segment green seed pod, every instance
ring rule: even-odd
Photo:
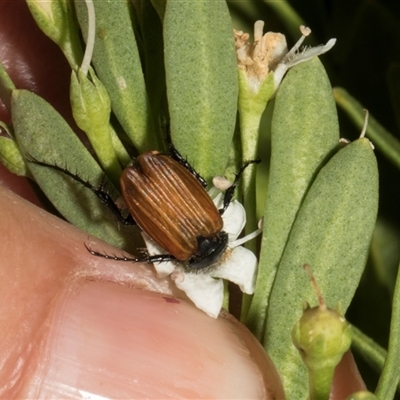
[[[290,332],[294,324],[299,318],[298,305],[299,299],[311,300],[315,295],[307,281],[300,267],[305,263],[315,266],[313,272],[327,303],[336,304],[340,301],[345,311],[353,296],[365,265],[376,218],[378,202],[378,174],[375,156],[370,143],[366,138],[360,138],[337,152],[320,171],[306,195],[293,226],[276,275],[270,298],[266,334],[264,342],[271,357],[282,375],[288,398],[305,398],[307,394],[307,378],[306,371],[291,341]]]
[[[340,307],[336,310],[326,307],[321,295],[319,294],[320,302],[319,306],[311,308],[307,302],[303,310],[303,314],[293,327],[292,334],[292,339],[293,343],[298,350],[304,363],[307,367],[309,378],[309,400],[328,400],[330,395],[331,387],[335,370],[343,355],[350,348],[351,342],[351,327],[347,322],[341,313]]]
[[[303,315],[295,325],[292,331],[292,340],[300,352],[304,362],[310,370],[330,368],[334,369],[341,359],[344,352],[348,350],[351,343],[351,328],[343,316],[337,311],[333,309],[319,306],[311,308],[307,302],[307,307],[303,311]]]
[[[349,348],[351,344],[351,328],[343,316],[335,310],[328,308],[315,307],[304,310],[302,317],[295,325],[292,331],[292,339],[294,344],[299,351],[304,363],[307,367],[309,376],[309,380],[310,400],[320,400],[329,399],[330,390],[332,383],[335,368],[340,361],[343,355]]]

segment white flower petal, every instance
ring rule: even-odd
[[[255,285],[257,266],[257,258],[251,251],[243,247],[235,247],[224,262],[218,267],[210,273],[211,276],[228,280],[237,284],[244,293],[253,294],[255,289]]]
[[[314,57],[314,56],[318,56],[323,54],[330,50],[334,45],[336,43],[336,39],[331,39],[324,45],[322,45],[314,47],[307,48],[304,50],[297,53],[292,57],[288,60],[287,59],[286,63],[289,67],[289,68],[300,63],[308,60]]]
[[[246,223],[246,213],[244,208],[241,203],[234,199],[229,205],[227,209],[222,216],[224,224],[223,229],[229,236],[229,241],[236,240],[242,231]],[[223,193],[221,193],[213,199],[214,203],[218,209],[223,208]]]
[[[307,48],[305,50],[297,52],[292,52],[292,50],[288,53],[277,67],[274,72],[274,78],[275,88],[279,88],[278,87],[280,83],[288,69],[302,62],[307,61],[315,56],[318,56],[323,54],[330,50],[334,45],[336,43],[336,39],[331,39],[324,45]]]
[[[221,309],[223,301],[223,293],[224,289],[222,280],[213,278],[209,275],[200,273],[199,274],[191,273],[183,273],[184,279],[182,280],[178,278],[175,281],[176,285],[180,290],[184,291],[197,307],[205,312],[210,316],[214,318],[217,318]]]
[[[242,231],[246,223],[246,213],[244,207],[237,200],[232,201],[222,217],[224,224],[223,230],[229,235],[229,241],[236,240],[239,235]]]
[[[144,232],[142,232],[142,236],[145,242],[149,256],[153,255],[168,254],[166,251],[153,240]],[[175,263],[168,261],[157,263],[153,263],[154,268],[156,269],[157,274],[159,278],[164,278],[172,273],[175,269]]]

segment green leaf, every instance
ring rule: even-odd
[[[368,139],[362,138],[346,146],[333,156],[321,170],[309,190],[299,211],[290,234],[283,256],[280,262],[271,294],[264,342],[270,356],[283,377],[287,397],[295,399],[307,398],[307,374],[298,354],[291,342],[290,333],[291,328],[301,315],[301,305],[302,301],[314,302],[315,294],[301,266],[306,263],[310,265],[327,305],[336,305],[339,301],[346,310],[355,292],[365,265],[376,218],[378,202],[378,174],[375,156]]]
[[[189,2],[177,0],[168,0],[164,18],[164,33],[166,80],[171,124],[172,138],[178,149],[207,180],[224,172],[229,156],[236,119],[238,84],[238,76],[231,21],[225,1],[221,0],[204,1],[198,0]]]
[[[159,148],[159,141],[156,136],[146,91],[142,68],[135,36],[132,24],[134,10],[130,1],[110,1],[94,0],[96,22],[96,36],[93,54],[93,63],[98,76],[107,90],[111,100],[112,109],[123,128],[137,149],[140,153]],[[76,10],[79,22],[85,39],[87,36],[87,11],[84,2],[76,2]]]
[[[112,193],[117,194],[111,183],[106,178],[102,170],[65,121],[50,105],[37,95],[25,90],[14,90],[12,98],[12,115],[15,134],[18,144],[25,159],[34,159],[64,168],[96,186],[104,182],[106,189]],[[119,227],[115,217],[92,192],[61,172],[30,162],[29,168],[36,181],[49,199],[64,217],[76,226],[97,237],[115,246],[129,250],[134,248],[134,241],[131,236],[133,230]]]
[[[321,166],[336,147],[339,139],[339,130],[335,104],[332,94],[331,86],[323,66],[317,58],[296,66],[289,71],[277,92],[272,120],[271,157],[269,183],[264,215],[264,230],[256,288],[246,324],[259,339],[263,338],[269,296],[276,272],[294,220],[306,192]],[[261,157],[268,149],[260,149]]]
[[[392,311],[392,317],[390,327],[390,334],[387,357],[386,357],[383,369],[375,393],[378,399],[392,399],[394,396],[400,380],[400,365],[399,361],[400,355],[400,273],[397,277],[393,296]]]

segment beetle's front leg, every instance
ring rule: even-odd
[[[240,178],[244,171],[249,165],[253,164],[257,164],[261,162],[262,161],[258,158],[255,160],[251,160],[244,163],[244,164],[236,175],[234,181],[230,187],[226,190],[224,195],[223,206],[219,211],[221,215],[223,215],[232,200],[235,191],[237,186],[238,186]]]

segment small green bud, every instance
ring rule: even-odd
[[[307,304],[301,318],[295,325],[292,332],[292,338],[293,342],[300,353],[306,366],[311,370],[326,368],[330,368],[334,369],[341,359],[343,355],[349,348],[351,344],[351,327],[339,312],[330,308],[318,306],[312,308]]]
[[[22,176],[27,176],[28,174],[27,168],[18,146],[16,142],[12,137],[7,127],[4,123],[0,121],[0,162],[11,172],[17,175]]]
[[[303,308],[303,314],[300,319],[294,326],[292,332],[292,340],[299,352],[308,370],[309,380],[310,400],[328,400],[330,395],[330,390],[332,383],[335,368],[340,361],[344,353],[350,348],[351,342],[351,327],[347,322],[341,313],[339,304],[336,310],[327,307],[325,303],[314,278],[308,265],[302,267],[309,273],[311,281],[318,296],[319,302],[319,306],[311,308],[307,302]]]
[[[111,110],[111,105],[109,97],[105,88],[94,72],[92,68],[89,67],[88,76],[83,73],[81,69],[72,72],[70,90],[70,97],[73,115],[78,126],[87,133],[91,131],[95,131],[99,129],[103,129],[104,126],[108,126]]]
[[[72,68],[74,68],[82,62],[82,49],[80,44],[79,31],[70,1],[68,0],[27,0],[27,4],[36,23],[44,33],[60,47]]]
[[[117,184],[122,171],[116,154],[114,149],[111,128],[109,122],[111,110],[111,103],[107,91],[101,82],[97,77],[93,69],[90,67],[87,76],[80,69],[71,73],[70,97],[73,115],[77,124],[87,135],[103,167],[115,184]]]

